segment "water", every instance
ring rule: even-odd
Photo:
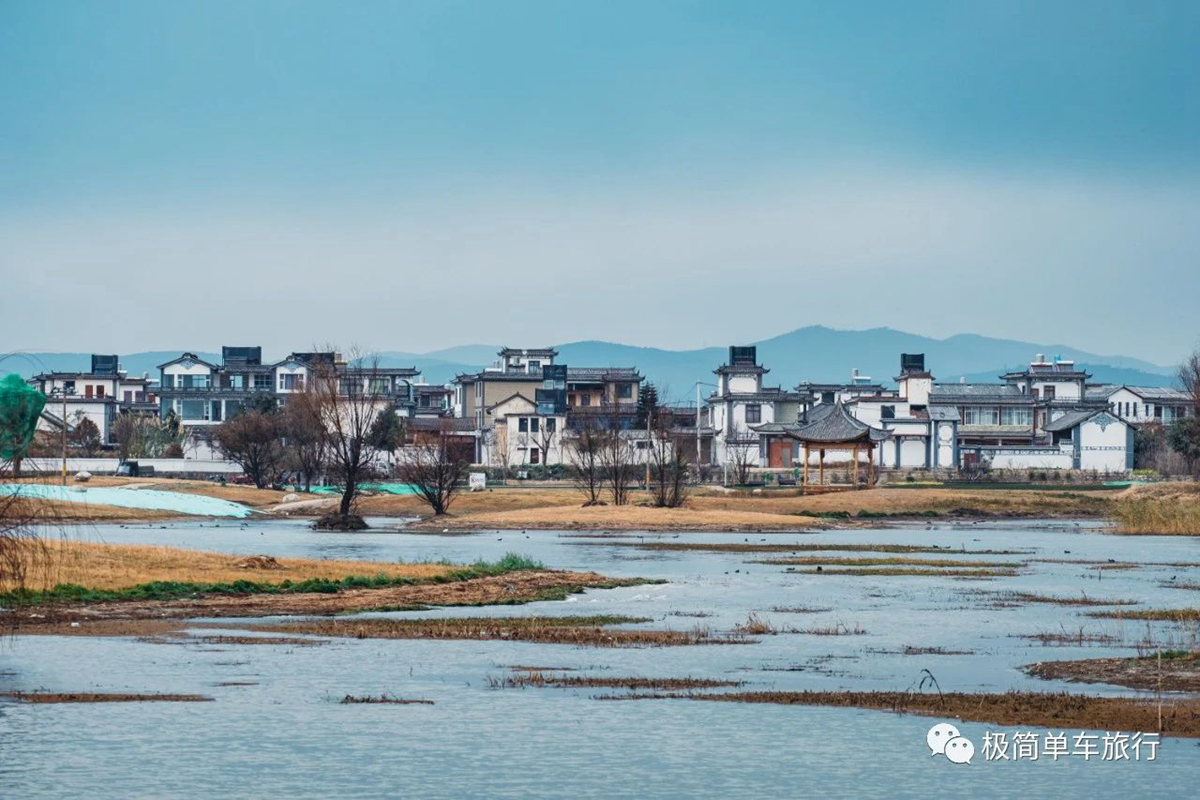
[[[663,700],[607,702],[591,698],[608,690],[489,690],[487,677],[502,677],[513,664],[571,667],[611,676],[694,676],[745,680],[749,689],[908,689],[929,669],[944,691],[1027,689],[1127,693],[1119,688],[1028,679],[1017,667],[1034,661],[1133,653],[1126,647],[1047,647],[1015,636],[1064,630],[1117,635],[1127,640],[1167,635],[1168,627],[1090,619],[1085,608],[1035,604],[993,609],[985,592],[1008,590],[1132,599],[1153,607],[1195,606],[1196,594],[1159,584],[1200,582],[1200,570],[1165,566],[1099,572],[1079,564],[1029,564],[1027,575],[995,581],[787,574],[784,567],[748,563],[759,554],[648,551],[579,544],[587,540],[551,532],[496,532],[450,537],[377,532],[348,535],[311,532],[300,522],[229,521],[155,526],[99,526],[76,531],[83,538],[119,543],[158,543],[244,554],[378,560],[443,559],[464,562],[520,551],[554,567],[593,569],[607,575],[662,578],[666,584],[587,592],[562,602],[476,609],[442,609],[408,616],[614,613],[650,617],[653,627],[728,629],[754,612],[778,626],[860,626],[866,636],[777,635],[750,645],[611,650],[506,642],[335,640],[321,647],[158,645],[119,639],[16,637],[0,653],[0,689],[196,692],[215,697],[213,704],[0,705],[0,795],[349,795],[690,796],[884,796],[947,793],[1110,797],[1141,790],[1151,778],[1157,793],[1192,795],[1200,759],[1195,741],[1165,739],[1154,763],[1051,762],[987,763],[978,753],[985,731],[1014,730],[974,722],[958,726],[977,745],[975,764],[958,766],[930,756],[923,739],[933,719],[860,710]],[[971,549],[1028,549],[1028,556],[959,556],[973,560],[1007,561],[1028,558],[1200,561],[1200,542],[1179,537],[1108,537],[1074,524],[1005,523],[788,534],[666,534],[667,541],[920,543]],[[383,693],[434,700],[434,706],[341,706],[342,695]],[[965,655],[902,656],[905,645],[972,651]],[[794,615],[769,610],[775,606],[829,607],[827,612]],[[254,681],[254,686],[218,687],[226,681]]]

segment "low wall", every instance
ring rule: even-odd
[[[137,460],[140,467],[152,467],[156,475],[176,477],[189,476],[207,476],[215,474],[230,475],[240,475],[244,471],[235,463],[223,460],[210,460],[171,458],[141,459]],[[70,458],[66,459],[68,475],[86,471],[96,475],[114,475],[120,462],[117,458]],[[22,473],[39,473],[58,474],[62,468],[62,460],[58,458],[27,458],[22,461],[21,467]]]

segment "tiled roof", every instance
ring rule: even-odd
[[[445,430],[458,433],[475,431],[475,422],[472,418],[462,417],[425,417],[419,416],[407,419],[407,425],[410,430],[423,431],[436,431]]]
[[[572,367],[568,365],[567,376],[567,381],[606,380],[641,380],[641,376],[635,367]]]
[[[1014,400],[1031,399],[1021,391],[1019,387],[1011,384],[983,383],[949,383],[947,384],[935,384],[931,389],[930,395],[931,399],[935,398],[952,400],[989,399],[993,398]]]
[[[889,437],[888,432],[874,428],[852,417],[841,403],[835,403],[830,411],[824,414],[822,418],[804,425],[789,433],[802,441],[835,443],[861,440],[880,441]]]
[[[954,406],[939,406],[929,405],[928,410],[929,418],[938,421],[956,421],[960,419],[960,413],[958,408]]]

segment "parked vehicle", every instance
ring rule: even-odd
[[[123,461],[118,466],[116,473],[117,476],[128,477],[152,477],[155,473],[154,467],[148,465],[144,466],[140,465],[138,461]]]

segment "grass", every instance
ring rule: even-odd
[[[675,691],[741,686],[744,682],[690,677],[673,678],[607,677],[553,674],[536,669],[521,670],[513,669],[519,673],[501,678],[488,677],[489,688],[617,688],[638,691],[654,690]]]
[[[1029,674],[1040,678],[1075,682],[1113,684],[1141,690],[1177,692],[1200,692],[1200,652],[1188,650],[1169,650],[1149,655],[1132,658],[1109,658],[1043,662],[1022,667]]]
[[[86,692],[72,693],[28,692],[13,691],[0,693],[0,698],[6,698],[22,702],[36,704],[139,702],[210,702],[214,699],[205,695],[187,694],[150,693],[145,694],[131,693],[90,693]]]
[[[1088,597],[1084,592],[1077,596],[1045,595],[1029,592],[1009,591],[997,593],[993,596],[1003,602],[1039,603],[1069,606],[1122,606],[1137,605],[1137,601],[1128,599],[1104,598]]]
[[[847,568],[825,569],[818,565],[815,569],[797,569],[790,567],[785,571],[791,574],[800,574],[867,577],[873,576],[886,577],[945,577],[986,579],[1017,576],[1019,571],[1011,569],[972,569],[887,567],[875,568]]]
[[[1118,532],[1128,534],[1200,535],[1200,483],[1164,483],[1134,488],[1123,494],[1115,504],[1113,510]]]
[[[873,552],[907,554],[1000,555],[1024,555],[1033,551],[1025,550],[971,550],[929,545],[855,543],[727,543],[636,541],[616,539],[610,540],[570,542],[571,544],[587,546],[616,546],[655,551],[687,551],[749,553],[849,552]]]
[[[1007,692],[1003,693],[948,693],[817,691],[751,692],[613,695],[597,699],[685,699],[698,701],[862,708],[899,713],[909,713],[1011,726],[1029,726],[1037,728],[1142,731],[1160,731],[1166,735],[1200,737],[1200,699],[1181,698],[1159,704],[1152,698],[1099,697],[1064,693]]]
[[[915,566],[960,568],[1015,569],[1023,566],[1023,562],[1006,562],[941,559],[920,559],[897,557],[841,557],[804,556],[796,557],[769,559],[753,562],[757,563],[777,565],[811,565],[856,567],[879,566]]]
[[[1135,620],[1181,622],[1200,622],[1200,608],[1181,608],[1179,609],[1167,609],[1119,610],[1089,612],[1088,616],[1099,618],[1105,618]]]
[[[269,559],[280,568],[267,570],[247,569],[237,566],[248,559],[232,555],[152,546],[106,545],[65,541],[50,544],[55,574],[69,578],[48,588],[26,588],[0,593],[0,606],[12,607],[50,604],[88,604],[125,601],[170,600],[211,596],[242,596],[258,594],[331,594],[351,589],[379,589],[430,583],[455,582],[528,570],[545,570],[541,563],[511,552],[496,562],[479,561],[467,566],[424,563],[419,564],[295,559]],[[263,580],[258,577],[263,572],[281,580]]]
[[[753,639],[715,634],[700,626],[686,631],[611,628],[612,625],[644,623],[649,619],[612,615],[593,616],[396,619],[308,619],[282,622],[242,625],[246,629],[288,634],[308,634],[336,637],[367,639],[500,640],[602,647],[632,647],[751,643]]]
[[[374,696],[360,696],[346,695],[338,702],[343,705],[352,704],[381,704],[404,705],[434,705],[434,701],[426,699],[413,699],[401,698],[388,694]]]

